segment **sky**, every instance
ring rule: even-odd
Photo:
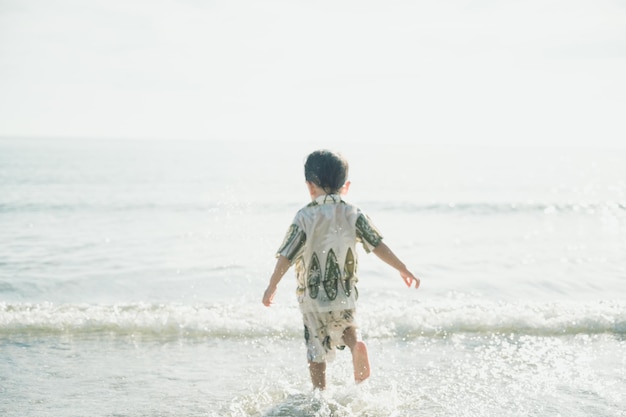
[[[626,146],[626,1],[620,0],[433,1],[388,0],[384,1],[128,0],[0,0],[0,137],[109,138],[294,141],[337,140],[361,143],[588,145]]]

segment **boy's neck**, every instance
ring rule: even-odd
[[[314,200],[321,196],[333,194],[338,195],[336,194],[344,195],[346,194],[350,184],[348,181],[339,191],[332,193],[328,193],[320,187],[313,183],[307,181],[306,183],[312,200]]]
[[[312,200],[315,200],[319,197],[327,195],[327,193],[322,189],[314,184],[309,185],[309,192]]]
[[[313,200],[314,200],[321,196],[327,195],[327,194],[322,188],[311,182],[306,182],[312,201]]]

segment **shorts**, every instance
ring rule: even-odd
[[[353,308],[348,310],[321,312],[315,312],[303,313],[304,331],[304,335],[307,348],[307,357],[309,361],[320,363],[333,360],[335,356],[335,348],[342,349],[346,346],[343,340],[343,334],[346,329],[350,327],[357,327],[355,318],[356,312]]]

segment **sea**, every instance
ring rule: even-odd
[[[626,412],[626,149],[555,146],[476,146],[342,142],[234,142],[179,140],[32,139],[0,138],[0,415],[7,417],[184,417],[305,416],[318,417],[509,416],[618,417]],[[313,391],[309,375],[292,270],[281,280],[273,307],[264,307],[260,301],[275,263],[275,254],[297,210],[309,202],[302,167],[308,153],[321,147],[339,151],[349,160],[351,188],[345,199],[363,209],[382,233],[387,244],[421,280],[420,289],[407,288],[397,272],[363,249],[359,251],[358,321],[371,358],[372,376],[362,384],[354,384],[349,351],[341,351],[328,367],[328,390]]]

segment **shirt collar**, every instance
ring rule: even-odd
[[[340,195],[336,194],[329,194],[325,195],[322,195],[317,197],[314,201],[318,204],[322,205],[323,204],[336,204],[341,202],[342,200]]]

